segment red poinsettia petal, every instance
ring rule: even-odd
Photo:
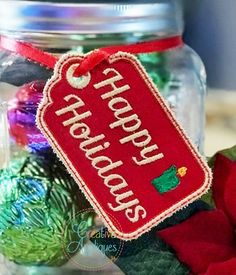
[[[236,275],[236,258],[233,258],[229,260],[224,262],[218,263],[214,263],[209,266],[206,273],[200,275]]]
[[[234,226],[236,226],[236,163],[232,163],[235,164],[231,166],[232,168],[230,172],[230,174],[225,187],[224,198],[226,213],[229,217]]]
[[[210,211],[201,211],[182,223],[158,232],[157,234],[175,250],[180,260],[189,266],[194,273],[204,273],[210,264],[216,262],[221,262],[236,256],[236,246],[233,229],[226,215],[220,210],[214,210]]]
[[[224,193],[226,188],[226,184],[230,174],[231,166],[232,161],[224,156],[220,154],[216,155],[215,163],[213,171],[213,179],[212,186],[213,196],[217,209],[221,209],[225,212],[226,210],[224,198]]]
[[[216,157],[214,172],[213,177],[213,195],[216,205],[217,209],[222,209],[229,217],[232,223],[236,226],[236,162],[232,161],[228,158],[220,154],[219,153]]]

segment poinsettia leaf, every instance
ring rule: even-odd
[[[156,241],[149,245],[147,248],[143,249],[138,253],[134,255],[130,255],[129,257],[119,257],[116,262],[119,267],[125,274],[132,275],[138,274],[145,275],[147,274],[152,275],[160,274],[177,275],[182,275],[189,274],[188,268],[178,261],[175,255],[161,240],[157,238]]]
[[[179,262],[171,248],[163,242],[160,238],[156,236],[155,230],[152,230],[135,240],[124,242],[118,258],[116,259],[115,264],[126,274],[167,274],[176,274],[183,275],[189,273],[188,269],[181,263]],[[103,237],[97,238],[97,236],[108,236],[105,231],[108,229],[104,228],[102,233],[94,235],[91,240],[99,249],[110,246],[119,248],[121,241],[115,238],[105,238]],[[116,255],[114,255],[107,249],[103,249],[102,253],[103,252],[107,257],[111,258]]]
[[[211,208],[214,208],[215,207],[215,203],[212,195],[212,190],[210,189],[206,194],[202,196],[201,200],[208,204]]]

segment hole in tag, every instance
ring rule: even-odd
[[[74,71],[75,71],[79,64],[72,64],[67,71],[66,76],[68,83],[74,88],[78,89],[82,89],[86,87],[89,83],[91,79],[91,74],[89,72],[86,74],[79,77],[75,77],[74,75]]]

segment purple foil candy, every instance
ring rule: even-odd
[[[8,117],[10,128],[10,132],[11,136],[15,141],[19,145],[23,146],[27,146],[31,151],[38,151],[49,147],[49,145],[44,137],[36,125],[36,114],[38,106],[42,98],[42,94],[45,83],[45,81],[36,81],[25,85],[21,87],[17,93],[15,98],[9,103],[10,107],[8,111]]]

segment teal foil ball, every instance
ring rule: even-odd
[[[68,259],[63,249],[69,242],[78,241],[78,235],[73,230],[73,226],[68,226],[71,220],[79,219],[83,220],[90,219],[86,215],[82,217],[78,212],[89,207],[88,202],[80,191],[77,185],[51,151],[41,155],[31,155],[22,159],[15,159],[11,164],[9,169],[0,171],[0,253],[10,260],[23,265],[36,265],[59,266],[65,263]]]

